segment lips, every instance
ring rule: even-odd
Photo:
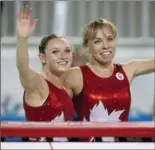
[[[64,65],[68,64],[68,61],[61,61],[57,62],[59,65]]]
[[[102,55],[109,55],[113,52],[109,51],[105,51],[100,54]]]

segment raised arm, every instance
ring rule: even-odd
[[[132,62],[134,63],[133,64],[135,71],[135,76],[143,75],[146,74],[150,73],[155,72],[155,60],[136,60]]]
[[[32,17],[32,10],[31,10],[27,7],[22,9],[21,10],[17,16],[17,43],[16,60],[16,64],[19,74],[21,83],[24,89],[28,91],[32,91],[36,89],[41,80],[39,75],[34,71],[30,68],[29,62],[28,45],[28,38],[33,31],[34,31],[36,24],[36,19],[35,21]]]
[[[122,64],[124,69],[127,74],[129,81],[131,82],[133,78],[137,76],[142,75],[148,74],[152,72],[155,72],[155,60],[133,60],[124,64]]]
[[[129,64],[131,68],[132,69],[134,74],[132,75],[137,76],[142,75],[150,73],[155,72],[155,60],[134,60],[130,62],[129,62],[128,66]]]

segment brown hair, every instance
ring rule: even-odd
[[[115,26],[112,22],[106,21],[108,20],[102,19],[100,17],[100,19],[93,21],[89,23],[84,27],[83,40],[83,46],[86,47],[87,47],[88,41],[96,36],[96,34],[99,29],[108,28],[111,32],[113,35],[115,39],[117,35],[117,30]]]
[[[45,52],[45,50],[49,41],[52,39],[61,38],[55,34],[52,34],[44,37],[43,38],[40,43],[39,48],[39,54],[42,53],[44,54]]]

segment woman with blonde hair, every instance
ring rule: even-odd
[[[130,62],[119,64],[114,64],[113,60],[117,51],[116,50],[116,42],[117,32],[116,28],[114,24],[104,19],[99,19],[89,23],[85,26],[83,38],[83,46],[89,50],[90,56],[90,61],[85,65],[79,67],[75,67],[70,69],[65,73],[64,80],[64,84],[71,98],[73,99],[78,117],[78,120],[83,121],[113,122],[124,121],[128,121],[128,118],[130,109],[131,99],[130,86],[134,78],[142,75],[150,73],[155,71],[155,60],[131,60]],[[100,140],[105,141],[114,141],[114,138],[104,138],[104,137]],[[94,140],[92,137],[88,140]]]

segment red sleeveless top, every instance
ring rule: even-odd
[[[24,101],[24,106],[25,114],[27,121],[54,121],[59,122],[68,121],[72,121],[74,117],[74,106],[71,99],[70,98],[65,89],[60,89],[53,85],[53,84],[46,80],[48,84],[49,88],[49,94],[47,99],[42,106],[36,107],[29,106],[25,101],[25,92],[23,97]]]
[[[128,117],[130,108],[131,99],[130,88],[128,80],[126,75],[121,65],[115,64],[113,73],[110,77],[106,78],[102,78],[93,73],[89,67],[87,66],[81,66],[80,68],[82,72],[83,76],[83,88],[80,94],[74,98],[75,108],[80,121],[98,121],[102,122],[119,121],[128,121]]]

